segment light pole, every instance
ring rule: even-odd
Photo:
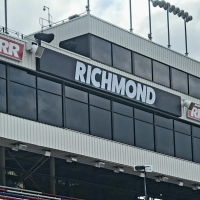
[[[90,14],[90,2],[91,1],[87,0],[87,4],[86,8],[87,14]]]
[[[8,30],[7,25],[7,0],[5,0],[4,4],[5,2],[5,33],[8,34],[7,28]]]
[[[149,26],[150,34],[149,32],[148,37],[151,41],[152,40],[152,36],[151,23],[151,13],[150,2],[152,2],[152,0],[148,0],[149,16]]]
[[[47,8],[48,10],[48,18],[49,28],[51,26],[51,22],[50,17],[51,19],[50,11],[49,7],[45,6],[43,8],[44,12]]]
[[[132,23],[132,9],[131,0],[129,0],[130,8],[130,32],[133,32]]]

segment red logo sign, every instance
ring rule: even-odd
[[[192,110],[188,110],[188,118],[190,118],[194,119],[198,121],[200,121],[200,106],[196,105],[195,105]]]
[[[17,60],[22,61],[24,48],[24,44],[19,43],[15,41],[5,38],[1,36],[0,37],[0,54],[5,56],[10,57]]]

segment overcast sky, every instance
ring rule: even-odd
[[[44,5],[50,8],[50,13],[53,18],[53,23],[68,18],[70,15],[83,13],[88,0],[7,0],[8,8],[8,28],[9,28],[24,34],[28,34],[41,29],[39,22],[39,17],[48,19],[48,12],[43,10]],[[90,0],[91,14],[114,24],[127,30],[130,28],[129,13],[129,0]],[[199,50],[200,42],[199,36],[200,34],[200,0],[168,0],[168,2],[188,12],[193,16],[193,21],[187,23],[188,41],[188,47],[189,57],[200,60],[200,48]],[[148,5],[148,0],[132,0],[133,28],[135,33],[146,38],[149,32]],[[158,7],[151,6],[152,16],[152,25],[153,41],[167,47],[167,26],[166,11]],[[184,22],[182,18],[170,14],[170,29],[172,49],[181,53],[185,54],[185,45]],[[4,0],[0,0],[0,25],[5,27],[4,8]]]

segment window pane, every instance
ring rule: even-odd
[[[113,64],[111,62],[111,43],[97,37],[93,36],[92,37],[92,45],[91,43],[92,49],[92,57],[93,59],[106,64],[109,65]]]
[[[40,89],[51,92],[57,94],[61,95],[62,94],[61,85],[61,84],[48,80],[41,78],[38,77],[37,82],[38,80],[37,84],[39,85],[37,85],[39,89]]]
[[[194,97],[200,98],[200,92],[199,87],[200,83],[200,79],[196,77],[189,75],[189,94]]]
[[[90,101],[90,105],[92,105],[102,108],[110,110],[110,100],[97,96],[91,94],[89,95]]]
[[[127,72],[132,73],[131,56],[131,51],[121,47],[114,44],[112,45],[113,55],[113,66],[119,69]]]
[[[169,68],[168,66],[155,61],[153,61],[153,81],[160,84],[165,86],[170,87],[170,79]]]
[[[175,132],[175,143],[176,157],[182,158],[188,160],[192,160],[192,152],[191,141],[191,137],[177,132]]]
[[[7,108],[6,104],[7,100],[6,102],[6,80],[0,79],[0,111],[5,112],[6,112],[6,106]]]
[[[129,106],[124,105],[116,102],[113,102],[113,111],[118,113],[132,117],[133,117],[133,108]]]
[[[134,64],[134,69],[135,75],[136,75],[149,80],[152,80],[152,68],[151,59],[148,58],[138,54],[134,53],[134,60],[133,58]]]
[[[15,115],[29,119],[36,120],[36,90],[32,88],[15,83],[10,82],[10,110],[11,114]]]
[[[77,100],[83,102],[88,103],[88,93],[84,92],[80,90],[75,89],[67,86],[65,86],[65,96],[69,98]]]
[[[169,155],[174,156],[174,146],[173,131],[163,128],[159,127],[156,127],[156,151],[162,153]]]
[[[113,139],[116,141],[121,142],[127,144],[134,145],[134,138],[133,123],[133,119],[128,117],[123,116],[118,114],[114,114],[114,128]]]
[[[136,109],[135,107],[134,111],[134,115],[136,119],[140,119],[140,120],[148,122],[153,123],[153,114],[151,113],[146,112],[142,110]]]
[[[154,150],[154,138],[153,125],[143,122],[136,120],[135,121],[135,132],[136,146],[140,147],[145,149]]]
[[[6,66],[4,64],[0,63],[0,77],[5,78],[6,78]]]
[[[86,104],[75,101],[74,100],[66,99],[66,122],[67,128],[73,129],[81,132],[88,133],[89,133],[89,122],[88,117],[89,119],[88,112],[88,105]]]
[[[62,98],[59,96],[45,92],[41,91],[38,91],[38,120],[41,122],[46,123],[52,125],[58,126],[62,126]]]
[[[172,69],[172,88],[176,90],[187,94],[188,92],[188,81],[187,74],[178,70],[177,70],[173,68]]]
[[[169,129],[173,129],[173,120],[171,119],[166,118],[156,115],[155,116],[155,124]]]
[[[91,134],[97,136],[105,138],[110,139],[112,138],[111,127],[111,113],[108,111],[91,106],[90,107],[90,128]]]
[[[196,162],[200,163],[200,139],[196,138],[193,138],[193,156],[194,162]]]
[[[20,70],[15,68],[10,67],[10,80],[20,83],[33,87],[37,86],[36,85],[36,80],[35,76],[29,74],[25,71]]]
[[[193,136],[200,138],[200,128],[198,127],[192,126],[192,132]]]
[[[186,134],[191,135],[191,130],[190,125],[187,124],[179,121],[175,121],[174,119],[174,129],[179,132],[181,132]]]

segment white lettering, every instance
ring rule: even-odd
[[[7,41],[0,39],[0,52],[2,52],[6,54],[8,54],[7,49],[9,47],[9,43]]]
[[[127,80],[126,87],[126,93],[129,98],[135,98],[136,94],[136,85],[134,81],[130,80],[128,82]],[[130,88],[132,85],[132,91],[131,93]]]
[[[156,99],[156,94],[153,88],[149,87],[147,87],[147,88],[146,103],[151,105],[155,103]]]
[[[143,103],[144,101],[145,103],[146,97],[146,86],[144,85],[142,90],[142,86],[139,82],[137,85],[137,95],[136,99],[140,101],[140,97]]]
[[[197,107],[194,107],[191,112],[191,116],[197,118],[198,118],[198,111]]]
[[[122,77],[120,80],[119,85],[118,83],[118,79],[117,75],[113,74],[112,87],[112,92],[123,95],[124,97],[125,93],[125,83],[126,79]]]
[[[12,56],[13,55],[17,58],[19,58],[18,53],[19,49],[20,49],[19,45],[15,44],[10,42],[9,45],[9,47],[8,54]]]
[[[84,75],[86,71],[86,66],[82,63],[78,61],[77,62],[76,67],[75,80],[79,81],[80,79],[80,81],[85,83],[85,80]]]
[[[112,77],[112,73],[108,73],[108,78],[106,78],[106,76],[107,72],[105,71],[103,71],[102,75],[102,79],[101,88],[104,89],[105,89],[105,85],[107,84],[107,90],[110,91],[111,91],[111,87]]]
[[[89,64],[88,66],[87,74],[86,83],[89,84],[90,84],[90,82],[91,78],[90,80],[91,74],[91,70],[92,68]]]
[[[101,74],[101,70],[98,68],[94,68],[92,72],[91,77],[92,84],[96,87],[100,87],[100,82],[97,82],[96,79],[96,74],[100,74],[99,75]]]

